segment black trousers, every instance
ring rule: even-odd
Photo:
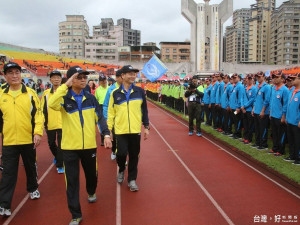
[[[63,156],[61,148],[62,130],[63,129],[58,129],[54,130],[47,130],[48,144],[51,151],[56,160],[56,167],[59,168],[63,167]]]
[[[217,127],[217,110],[214,102],[213,104],[212,102],[211,107],[211,112],[212,116],[213,128],[216,129]]]
[[[246,111],[246,113],[243,113],[243,117],[244,131],[244,139],[249,140],[247,141],[252,142],[253,135],[254,129],[254,117],[253,117],[251,112]]]
[[[232,133],[232,127],[230,115],[230,111],[229,111],[226,109],[224,109],[222,108],[223,119],[221,120],[223,121],[222,124],[222,130],[226,133]]]
[[[0,206],[4,208],[10,209],[13,196],[17,181],[20,155],[21,155],[22,159],[25,169],[27,180],[27,192],[33,192],[38,189],[37,176],[36,155],[36,151],[33,144],[28,144],[26,145],[3,146],[2,153],[2,167],[3,165],[2,178],[0,184]]]
[[[256,141],[256,145],[263,147],[268,147],[267,141],[268,135],[268,127],[269,121],[268,116],[270,115],[266,115],[262,118],[260,118],[259,114],[254,114],[255,131]]]
[[[209,104],[205,104],[204,107],[206,118],[206,124],[211,126],[212,122],[211,108],[207,107],[209,106]]]
[[[119,135],[114,135],[116,136],[117,144],[117,150],[116,155],[117,163],[119,167],[119,172],[123,172],[125,170],[125,166],[127,154],[128,154],[129,158],[128,167],[128,183],[132,180],[136,180],[137,179],[138,169],[138,162],[139,158],[140,148],[141,135],[139,134],[123,134]]]
[[[200,103],[192,102],[188,102],[188,106],[189,124],[189,131],[192,131],[192,133],[194,129],[194,125],[193,122],[195,118],[196,120],[196,130],[197,132],[201,132],[201,105]]]
[[[112,128],[113,141],[112,142],[112,153],[115,154],[116,153],[116,149],[117,143],[116,145],[117,139],[116,141],[115,135],[114,128]]]
[[[215,106],[216,114],[216,118],[217,116],[216,120],[216,124],[217,128],[222,128],[222,122],[223,118],[222,109],[220,106]]]
[[[242,114],[241,110],[240,113],[236,114],[234,114],[235,110],[236,109],[232,109],[231,114],[231,118],[234,123],[234,127],[235,129],[234,133],[233,133],[235,137],[241,138],[242,135],[241,132],[242,118]]]
[[[97,162],[96,149],[89,149],[87,150],[63,150],[63,154],[65,170],[65,177],[66,181],[67,195],[68,207],[72,215],[73,220],[75,218],[82,217],[82,214],[79,199],[79,180],[80,182],[79,175],[80,172],[79,163],[80,160],[85,174],[86,182],[86,189],[88,194],[92,195],[96,192],[97,182]]]
[[[287,124],[287,135],[289,143],[289,154],[290,158],[296,160],[300,160],[300,128],[297,126],[291,124]]]
[[[285,152],[286,134],[286,124],[282,123],[281,124],[281,119],[276,119],[278,118],[271,117],[271,123],[272,135],[273,145],[272,150],[281,154],[284,154]]]

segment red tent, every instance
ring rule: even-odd
[[[186,79],[192,79],[192,76],[191,75],[187,75],[183,78]]]
[[[174,76],[170,79],[175,80],[179,80],[181,78],[178,76]]]
[[[168,79],[166,75],[163,75],[162,77],[157,80],[160,81]]]

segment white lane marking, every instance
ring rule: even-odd
[[[121,186],[117,181],[116,196],[116,225],[121,225]],[[117,175],[118,173],[118,166],[117,168]]]
[[[3,225],[8,225],[13,219],[21,209],[27,201],[29,198],[29,194],[27,194],[24,198],[19,204],[15,210],[13,212],[11,216],[7,218],[7,219]],[[51,164],[50,166],[43,175],[38,181],[38,184],[40,184],[48,174],[52,168],[53,168],[54,164]]]
[[[234,224],[228,216],[214,199],[211,195],[202,184],[196,177],[194,174],[183,161],[173,149],[170,145],[165,139],[151,122],[150,123],[151,125],[158,134],[169,148],[171,151],[182,165],[194,180],[202,190],[209,199],[220,213],[227,222],[228,224],[233,225],[235,225]]]
[[[231,153],[217,144],[213,142],[213,141],[206,137],[202,135],[203,139],[204,138],[213,144],[221,149],[225,152],[233,157],[239,161],[264,177],[275,184],[281,188],[294,196],[299,199],[300,199],[300,196],[296,194],[287,188],[277,182],[268,176],[258,170],[252,166],[240,159],[236,156]],[[178,122],[186,127],[189,127],[181,121],[176,118],[172,115],[163,110],[154,104],[150,102],[151,104],[166,114],[174,119]]]

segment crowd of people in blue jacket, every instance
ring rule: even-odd
[[[237,74],[230,75],[221,73],[214,74],[208,78],[200,79],[194,75],[191,80],[185,81],[163,80],[158,87],[157,95],[153,95],[146,87],[147,92],[154,100],[158,100],[169,107],[179,111],[181,107],[177,107],[176,103],[182,101],[185,106],[185,110],[189,117],[189,135],[194,135],[194,126],[193,122],[196,118],[196,132],[197,136],[201,137],[201,123],[204,121],[206,126],[211,126],[216,130],[235,139],[240,139],[245,145],[249,145],[258,150],[267,150],[267,153],[272,154],[276,157],[281,157],[286,161],[290,161],[296,165],[300,165],[300,73],[286,75],[281,71],[276,71],[268,76],[263,72],[259,72],[255,74],[248,74],[244,76]],[[179,86],[185,90],[175,97],[171,93],[173,88]],[[268,139],[269,135],[272,139],[272,146],[268,146]],[[287,155],[285,147],[288,142],[288,146]]]

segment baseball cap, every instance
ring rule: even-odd
[[[264,77],[265,75],[266,74],[261,71],[256,74],[254,75],[257,76],[263,76]]]
[[[71,66],[67,72],[67,78],[69,78],[76,73],[88,75],[89,73],[89,72],[82,69],[81,67],[77,66],[73,66],[72,68]]]
[[[132,72],[136,72],[136,73],[140,71],[138,69],[134,69],[131,65],[127,65],[123,66],[120,70],[121,70],[121,74],[124,73]]]
[[[300,73],[295,73],[297,74],[291,74],[290,77],[289,75],[287,79],[290,80],[297,78],[300,78]]]
[[[272,74],[272,78],[274,79],[275,78],[280,78],[278,77],[285,79],[286,79],[286,78],[285,74],[280,71],[279,72]]]
[[[21,67],[16,63],[12,62],[9,62],[5,64],[3,68],[4,75],[5,73],[6,75],[6,71],[11,68],[16,68],[21,71]]]
[[[62,77],[62,73],[61,75],[60,71],[54,70],[55,71],[51,71],[49,75],[50,77],[50,78],[55,75],[57,75],[61,77]]]
[[[249,74],[245,77],[248,79],[253,79],[253,75],[251,74]]]
[[[100,76],[99,74],[99,81],[103,81],[107,79],[106,76],[105,77],[102,73]]]
[[[121,69],[120,69],[116,71],[116,77],[117,77],[121,76],[122,72]]]

